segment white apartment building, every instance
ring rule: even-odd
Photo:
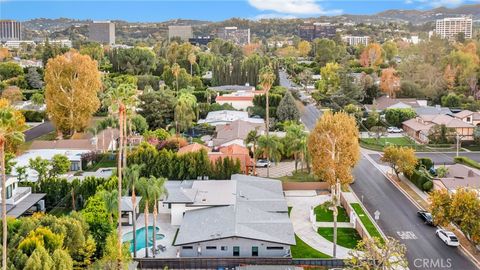
[[[342,41],[349,45],[350,46],[364,45],[367,46],[369,42],[369,37],[367,36],[354,36],[348,35],[346,36],[342,36]]]
[[[436,21],[436,26],[435,33],[442,38],[455,39],[459,33],[463,33],[466,39],[472,39],[472,26],[473,24],[472,17],[455,17],[453,18],[448,18],[440,19]]]

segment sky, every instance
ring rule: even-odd
[[[293,18],[312,17],[326,15],[353,14],[372,14],[390,9],[429,9],[440,6],[455,7],[464,4],[471,4],[480,3],[480,0],[370,0],[366,1],[360,0],[136,0],[106,0],[101,1],[91,0],[53,0],[48,1],[34,0],[0,0],[0,19],[12,19],[23,21],[35,18],[58,18],[62,17],[77,19],[110,20],[124,20],[132,22],[159,22],[177,18],[215,21],[219,21],[234,17],[251,19],[272,18]]]

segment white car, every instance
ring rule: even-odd
[[[458,247],[460,244],[458,239],[454,233],[450,231],[443,229],[437,229],[436,231],[436,235],[447,245],[449,246]]]
[[[404,131],[400,128],[396,127],[388,127],[387,131],[390,133],[400,133]]]
[[[265,167],[263,168],[269,167],[271,166],[271,162],[265,159],[259,159],[258,161],[257,159],[256,166],[257,167]]]

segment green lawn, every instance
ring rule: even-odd
[[[362,147],[373,150],[382,151],[384,147],[388,145],[405,146],[411,147],[416,149],[417,150],[422,150],[425,148],[423,145],[417,144],[414,141],[407,137],[396,137],[394,138],[381,138],[377,140],[378,139],[372,138],[364,138],[360,139],[360,143]]]
[[[346,248],[353,249],[357,246],[358,242],[362,240],[362,239],[356,230],[357,229],[351,228],[337,228],[337,244]],[[321,236],[330,241],[333,242],[333,235],[334,229],[330,227],[331,228],[327,228],[321,227],[322,228],[318,228],[318,232]]]
[[[369,233],[371,237],[376,237],[382,240],[383,242],[383,238],[373,223],[360,205],[359,203],[352,203],[351,205],[354,210]]]
[[[296,244],[295,246],[291,246],[291,254],[293,258],[330,258],[332,257],[328,255],[320,252],[314,249],[304,242],[296,235],[295,236]]]
[[[316,221],[319,222],[333,222],[333,210],[329,209],[323,205],[320,205],[316,207],[315,206],[314,211],[316,215]],[[337,221],[340,222],[349,222],[349,218],[344,208],[342,207],[336,207],[338,208],[338,212]]]
[[[91,166],[85,169],[85,171],[95,171],[99,169],[100,168],[108,168],[115,167],[117,166],[117,162],[116,158],[112,159],[111,159],[106,156],[104,158],[93,166]]]
[[[280,180],[286,182],[315,182],[320,180],[315,176],[313,174],[309,174],[305,171],[303,171],[299,170],[298,172],[293,172],[291,176],[285,176],[278,178]]]

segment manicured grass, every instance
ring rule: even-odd
[[[89,171],[90,172],[98,170],[100,168],[108,168],[115,167],[117,166],[117,162],[116,158],[112,159],[108,158],[110,157],[105,156],[104,158],[93,166],[87,168],[85,171]]]
[[[383,146],[392,144],[394,145],[403,146],[407,146],[415,144],[412,140],[407,137],[396,137],[392,138],[381,138],[377,140],[374,138],[363,138],[360,140],[368,144],[378,144],[383,145]]]
[[[314,249],[304,242],[296,235],[295,236],[296,244],[295,246],[291,246],[291,254],[293,258],[330,258],[332,257],[328,255],[320,252]]]
[[[279,180],[286,182],[314,182],[319,181],[318,177],[317,177],[312,174],[308,174],[308,172],[299,170],[298,172],[293,172],[291,176],[284,176],[279,178]]]
[[[292,207],[288,207],[288,216],[290,216],[290,213],[292,209]]]
[[[373,223],[364,211],[362,207],[361,207],[359,203],[352,203],[351,205],[354,210],[359,218],[370,235],[372,237],[376,237],[383,240],[383,238]]]
[[[323,205],[320,205],[316,207],[315,206],[314,211],[316,215],[316,221],[319,222],[332,222],[334,221],[333,214],[333,210],[329,209]],[[342,207],[337,207],[338,211],[337,221],[340,222],[349,222],[349,218],[344,208]]]
[[[337,244],[346,248],[353,249],[357,246],[358,242],[362,240],[362,239],[358,233],[354,228],[337,228]],[[322,227],[317,230],[320,235],[326,239],[332,242],[333,242],[333,238],[334,228],[328,228]]]

